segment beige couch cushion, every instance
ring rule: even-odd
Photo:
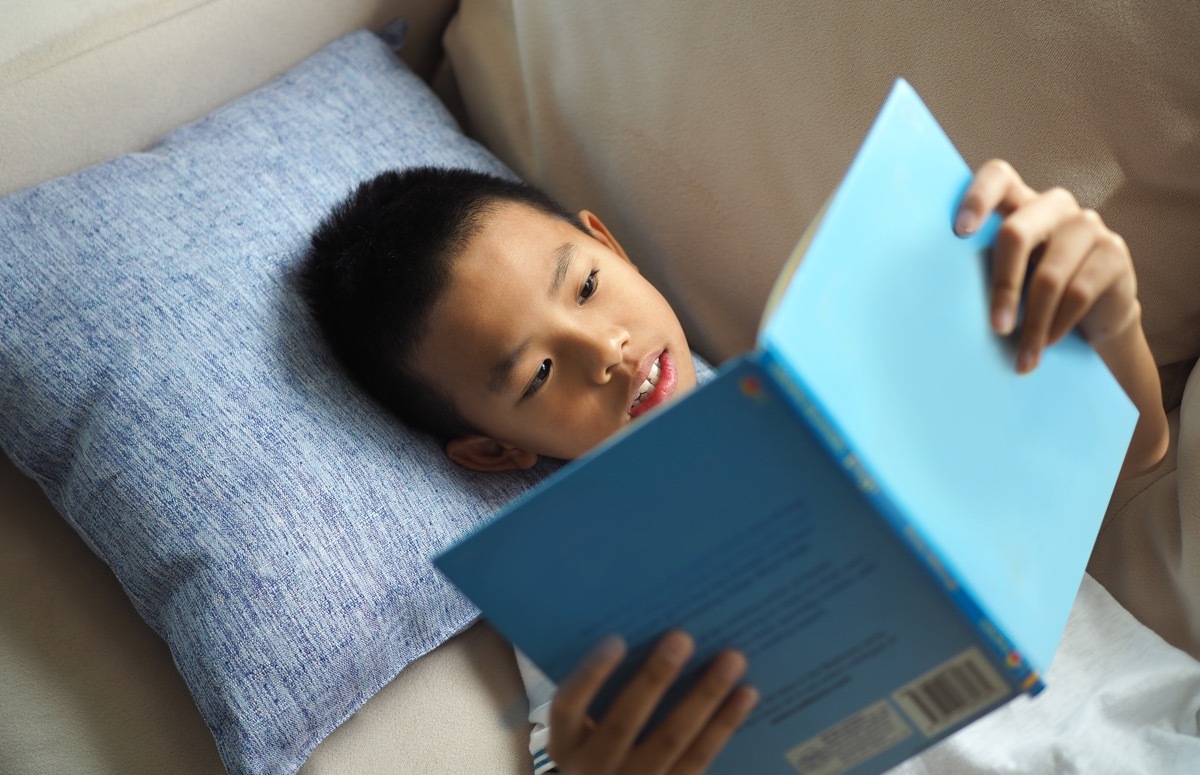
[[[76,0],[70,3],[39,0],[8,0],[5,7],[5,24],[0,27],[0,87],[5,87],[93,49],[118,40],[132,31],[151,27],[174,16],[186,13],[213,0]]]
[[[416,71],[428,77],[440,55],[439,35],[454,7],[454,0],[291,0],[14,0],[6,0],[0,15],[0,175],[0,195],[148,145],[176,127],[201,116],[291,67],[326,43],[354,29],[379,26],[403,15],[410,23],[410,36],[402,56]]]
[[[1181,406],[1169,414],[1172,442],[1165,460],[1155,470],[1117,486],[1087,570],[1108,589],[1119,602],[1171,644],[1200,659],[1200,366],[1192,371]]]
[[[1200,355],[1200,102],[1200,73],[1194,51],[1200,32],[1200,4],[1152,2],[913,2],[743,3],[638,2],[562,3],[545,0],[463,0],[445,40],[471,130],[519,172],[574,207],[590,207],[606,219],[647,275],[674,301],[698,350],[719,360],[750,344],[772,280],[792,245],[840,178],[895,76],[904,76],[918,89],[971,165],[995,156],[1010,159],[1034,186],[1066,185],[1128,239],[1139,268],[1147,330],[1160,365]]]

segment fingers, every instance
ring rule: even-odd
[[[698,775],[705,772],[729,740],[749,715],[758,702],[759,696],[757,690],[748,686],[738,688],[728,696],[691,745],[676,762],[674,767],[670,770],[671,775]]]
[[[549,754],[558,761],[565,761],[572,752],[580,748],[588,734],[590,723],[586,711],[598,691],[625,656],[626,648],[621,638],[611,637],[601,642],[558,687],[550,712],[552,735]]]
[[[1022,292],[1028,275],[1029,279],[1018,348],[1017,371],[1026,374],[1037,366],[1045,347],[1059,340],[1077,325],[1092,342],[1123,326],[1136,312],[1136,283],[1127,247],[1122,239],[1107,228],[1096,212],[1082,208],[1070,193],[1058,187],[1039,193],[1030,188],[1007,162],[992,160],[980,167],[962,200],[955,220],[955,231],[964,236],[975,231],[993,211],[1004,216],[993,250],[989,308],[990,324],[995,332],[1005,336],[1015,331]]]
[[[630,679],[599,722],[591,722],[585,714],[597,692],[624,656],[624,646],[618,638],[600,646],[560,687],[551,709],[549,754],[565,771],[581,773],[635,773],[639,775],[689,775],[704,772],[757,703],[758,693],[750,687],[734,688],[746,672],[746,659],[736,651],[720,652],[689,692],[636,747],[634,742],[669,688],[693,654],[694,643],[688,634],[675,630],[664,636],[638,672]]]
[[[1070,194],[1062,189],[1052,189],[1033,198],[1006,218],[1000,229],[993,249],[990,311],[991,325],[998,334],[1007,335],[1014,330],[1021,293],[1028,267],[1036,249],[1046,243],[1063,222],[1080,211],[1078,204]],[[1053,275],[1067,271],[1060,263],[1078,258],[1069,251],[1058,255],[1058,260],[1047,270]],[[1045,271],[1047,262],[1043,259],[1038,271]],[[1031,311],[1027,304],[1026,319]]]
[[[690,636],[680,631],[673,631],[665,634],[639,671],[621,691],[589,737],[587,746],[598,754],[619,758],[629,751],[638,735],[668,688],[674,681],[693,653],[694,645]]]
[[[1096,246],[1099,218],[1094,211],[1081,210],[1070,195],[1058,189],[1047,193],[1026,208],[1013,215],[1001,230],[1006,236],[1024,230],[1023,236],[1006,240],[1003,249],[998,239],[996,253],[1007,252],[1004,259],[997,260],[994,274],[999,275],[1013,265],[1021,265],[1020,274],[1024,275],[1025,251],[1031,250],[1030,241],[1044,246],[1042,256],[1030,279],[1018,348],[1017,371],[1024,374],[1035,368],[1045,347],[1079,322],[1095,298],[1074,281]],[[1015,314],[1017,300],[1008,293],[1007,283],[1017,281],[1012,277],[993,278],[993,310],[999,305],[1005,305],[994,316],[1005,322]],[[1015,223],[1020,216],[1030,216],[1024,222]]]
[[[1135,298],[1134,277],[1127,249],[1120,237],[1107,229],[1098,215],[1092,210],[1081,210],[1077,216],[1069,220],[1053,238],[1043,262],[1050,271],[1057,265],[1079,264],[1061,289],[1052,287],[1061,273],[1053,272],[1053,277],[1039,279],[1040,270],[1034,279],[1039,288],[1046,288],[1047,308],[1057,308],[1043,340],[1036,332],[1023,330],[1023,338],[1028,335],[1031,346],[1041,341],[1046,345],[1054,344],[1079,324],[1083,327],[1085,336],[1094,342],[1104,339],[1109,330],[1098,326],[1083,326],[1085,316],[1106,320],[1122,320],[1117,309],[1112,315],[1104,308],[1126,297]],[[1046,313],[1039,309],[1037,329],[1041,329]],[[1031,288],[1031,305],[1035,289]]]
[[[635,759],[638,771],[654,772],[671,765],[686,754],[691,767],[700,761],[706,767],[745,716],[733,711],[742,709],[740,705],[733,709],[722,707],[730,699],[730,693],[746,671],[746,660],[739,652],[725,650],[715,658],[689,693],[640,745]]]
[[[963,197],[955,221],[955,232],[961,236],[966,236],[976,231],[988,216],[994,211],[1007,215],[1036,197],[1036,192],[1026,184],[1010,164],[1001,160],[990,160],[980,167]]]
[[[1126,330],[1131,324],[1140,324],[1141,307],[1137,299],[1137,282],[1132,259],[1127,245],[1119,235],[1105,228],[1097,237],[1096,244],[1089,259],[1072,284],[1080,286],[1075,292],[1092,300],[1078,324],[1080,331],[1096,348],[1108,338]]]

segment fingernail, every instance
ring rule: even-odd
[[[660,646],[660,653],[663,658],[675,665],[683,665],[691,655],[692,649],[691,638],[681,633],[672,633],[664,638]]]
[[[1033,370],[1037,364],[1038,357],[1036,351],[1029,349],[1025,349],[1020,351],[1018,356],[1017,367],[1018,372],[1022,374],[1026,374]]]
[[[960,210],[956,218],[955,225],[955,232],[962,236],[966,236],[974,232],[978,225],[978,219],[973,212],[965,210]]]
[[[722,680],[735,681],[744,673],[746,667],[744,659],[734,654],[722,654],[716,667],[717,674]]]
[[[625,647],[624,641],[620,636],[614,635],[609,635],[597,644],[591,651],[588,656],[588,660],[594,662],[600,662],[607,661],[617,656],[622,653]]]
[[[753,687],[747,686],[742,689],[735,701],[737,705],[737,710],[743,712],[747,712],[751,710],[757,705],[760,696],[757,690]]]
[[[1001,335],[1006,336],[1012,333],[1015,325],[1015,317],[1011,309],[1002,307],[994,311],[993,316],[993,327],[996,332]]]

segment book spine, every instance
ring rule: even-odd
[[[892,530],[910,549],[914,555],[933,577],[955,606],[981,638],[1020,692],[1036,695],[1045,687],[1040,675],[987,615],[979,604],[944,564],[939,556],[881,487],[798,377],[791,373],[766,349],[759,353],[759,364],[782,395],[790,401],[803,419],[816,434],[847,476],[870,501]]]

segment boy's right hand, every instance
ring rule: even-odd
[[[664,694],[693,653],[693,640],[680,630],[665,635],[637,674],[626,684],[603,718],[595,722],[587,716],[587,709],[595,695],[625,656],[625,644],[615,636],[601,643],[559,687],[551,708],[549,754],[566,775],[691,775],[704,772],[754,706],[759,696],[751,686],[734,688],[746,671],[746,660],[738,651],[721,651],[685,698],[641,741],[636,740]]]

